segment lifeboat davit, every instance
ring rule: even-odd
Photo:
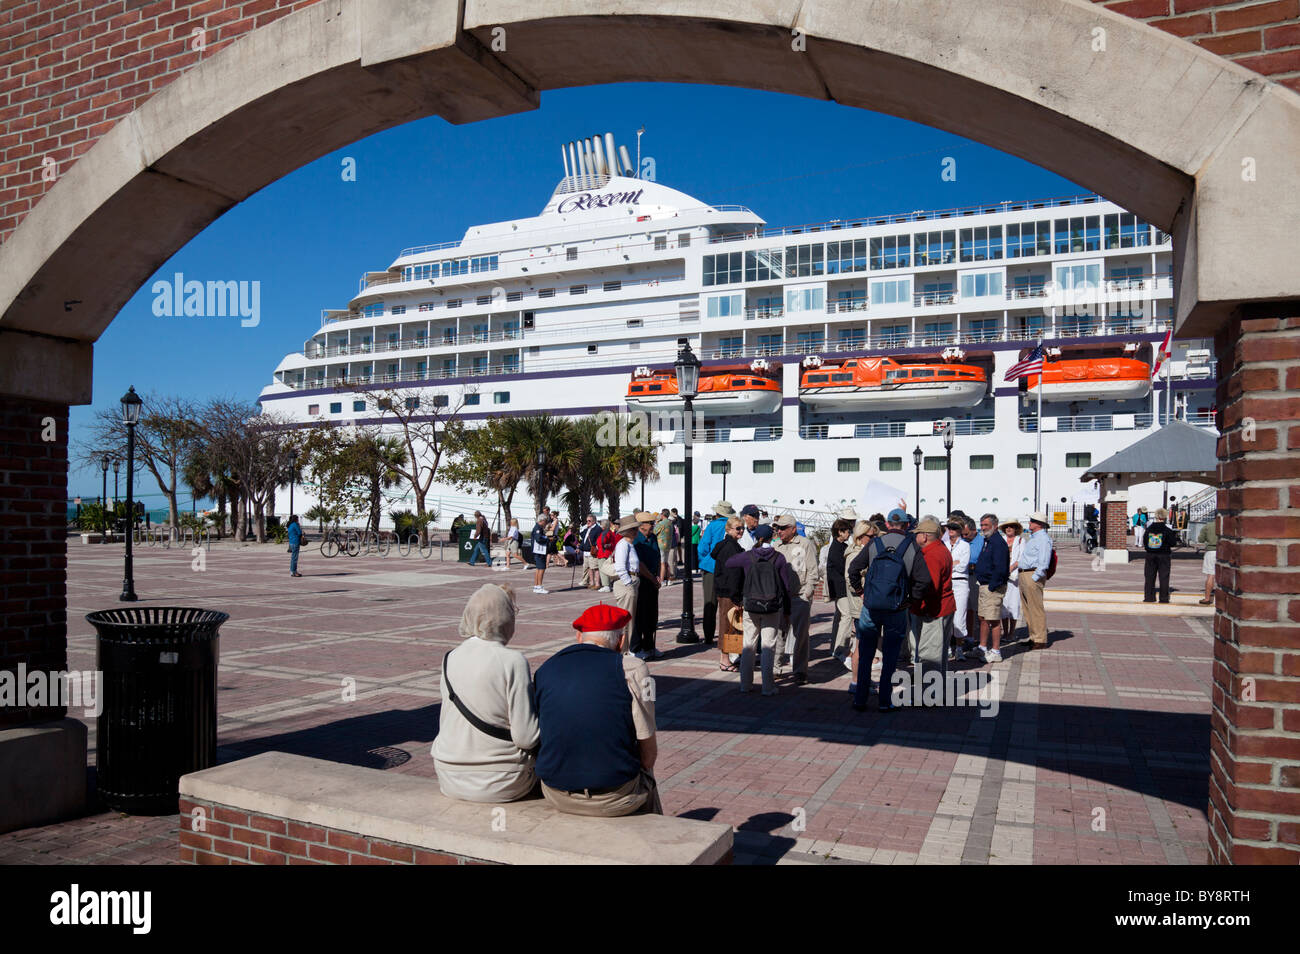
[[[726,415],[769,414],[779,410],[782,398],[780,382],[770,375],[766,362],[754,362],[760,366],[744,365],[733,367],[701,369],[697,395],[692,401],[694,410],[699,413],[719,416]],[[625,402],[630,409],[644,412],[684,410],[685,402],[679,397],[675,372],[671,369],[652,370],[648,368],[638,368],[628,385]]]
[[[979,366],[953,363],[931,363],[901,364],[890,358],[854,358],[840,363],[808,368],[801,376],[800,400],[819,410],[864,409],[885,411],[918,409],[971,407],[979,403],[987,393],[987,372]]]
[[[1143,398],[1149,394],[1151,387],[1151,373],[1149,364],[1135,359],[1108,357],[1104,358],[1072,359],[1045,362],[1043,373],[1042,398],[1053,400],[1120,399]],[[1026,389],[1029,394],[1037,395],[1039,386],[1039,374],[1026,375]]]

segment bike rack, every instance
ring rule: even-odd
[[[428,546],[427,553],[423,544],[418,545],[421,558],[427,559],[432,555],[433,549],[433,541],[430,537],[428,541]]]
[[[403,541],[399,538],[397,545],[399,556],[408,557],[412,551],[413,545],[418,546],[418,536],[414,534],[409,534],[405,542],[405,549],[403,549]]]
[[[387,557],[391,551],[392,545],[392,539],[387,532],[383,532],[376,536],[375,544],[375,548],[381,557]]]

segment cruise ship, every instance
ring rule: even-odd
[[[384,270],[365,272],[348,307],[327,311],[301,350],[284,356],[259,401],[299,423],[378,424],[373,391],[418,394],[421,406],[456,408],[468,424],[501,415],[646,411],[659,452],[660,480],[635,489],[621,507],[681,505],[685,435],[672,365],[687,343],[702,362],[694,442],[694,500],[701,511],[720,497],[812,515],[880,508],[882,493],[919,514],[961,509],[1022,517],[1034,509],[1040,446],[1043,509],[1076,512],[1098,492],[1080,478],[1093,465],[1149,434],[1170,416],[1213,429],[1216,369],[1208,341],[1173,341],[1171,358],[1153,375],[1172,317],[1171,236],[1096,195],[845,218],[776,228],[745,206],[710,204],[637,174],[625,150],[606,134],[562,145],[563,174],[538,215],[470,227],[460,240],[406,248]],[[1199,493],[1198,484],[1133,487],[1130,508]],[[1006,371],[1041,341],[1047,357],[1042,373],[1005,381]],[[429,505],[449,515],[472,503],[449,487],[433,486]],[[949,493],[944,431],[952,432],[950,501]]]

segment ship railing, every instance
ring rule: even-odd
[[[946,420],[907,421],[835,424],[821,423],[800,425],[799,437],[809,440],[882,438],[920,436],[942,433],[946,425]],[[953,425],[953,433],[957,436],[978,436],[993,433],[996,419],[991,418],[973,418],[956,420]]]
[[[1067,433],[1146,429],[1152,426],[1154,415],[1149,412],[1127,414],[1123,413],[1061,416],[1043,415],[1043,433],[1048,433],[1053,431]],[[1036,415],[1020,415],[1019,424],[1021,430],[1030,433],[1036,433],[1038,429],[1038,421]]]
[[[956,302],[956,292],[950,291],[925,291],[913,293],[913,307],[921,307],[939,305],[950,305]]]
[[[838,299],[834,301],[827,301],[825,311],[832,314],[842,313],[865,312],[869,310],[868,300],[864,296],[845,299]]]
[[[1204,427],[1217,427],[1216,416],[1215,412],[1210,410],[1200,411],[1184,411],[1175,413],[1175,418],[1193,426]],[[1157,417],[1161,425],[1168,422],[1163,403]]]
[[[764,320],[774,318],[779,318],[785,316],[785,310],[783,306],[768,306],[770,307],[753,308],[745,309],[744,314],[744,320]]]
[[[439,286],[440,279],[409,279],[401,274],[370,279],[363,276],[360,281],[359,293],[374,287],[397,283],[405,283],[417,285],[422,289]],[[666,283],[685,280],[685,274],[673,275],[630,280],[619,280],[619,288],[607,289],[611,293],[642,286],[651,287]],[[522,298],[515,300],[481,302],[477,303],[478,307],[486,307],[498,312],[511,310],[510,305],[522,305]],[[532,257],[519,260],[531,263],[540,263],[550,259],[560,259],[564,252],[548,256]],[[323,321],[321,325],[363,316],[357,313],[350,313],[346,316]],[[607,290],[589,283],[588,293]],[[485,275],[482,271],[471,275]],[[508,261],[500,264],[508,266]]]
[[[783,426],[775,426],[696,428],[692,434],[693,443],[754,442],[777,441],[783,436]],[[678,429],[673,432],[673,443],[681,444],[685,442],[686,430]]]

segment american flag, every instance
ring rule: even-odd
[[[1171,346],[1172,328],[1170,328],[1155,355],[1156,359],[1152,369],[1152,378],[1157,377],[1166,359],[1170,356],[1171,350]]]
[[[1045,355],[1043,347],[1039,344],[1028,355],[1017,362],[1007,371],[1004,377],[1004,381],[1016,380],[1026,375],[1041,372]]]

